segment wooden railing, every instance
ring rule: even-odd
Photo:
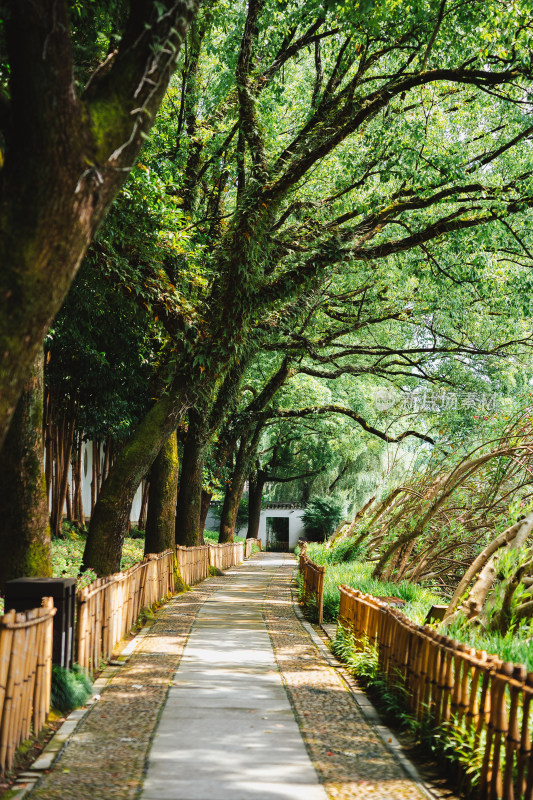
[[[183,582],[187,585],[193,585],[209,576],[209,567],[215,567],[221,570],[226,570],[244,561],[244,546],[242,542],[220,544],[211,542],[207,544],[194,547],[187,547],[177,546],[177,564]]]
[[[262,546],[261,540],[257,538],[247,538],[244,543],[244,557],[247,558],[251,557],[253,550],[254,544],[261,552]]]
[[[98,579],[87,587],[80,589],[77,594],[77,614],[76,637],[77,649],[76,660],[78,664],[92,673],[99,668],[101,659],[109,658],[115,646],[130,629],[143,608],[147,608],[174,591],[174,555],[171,549],[160,554],[148,555],[142,561],[123,572],[104,578]]]
[[[238,543],[209,544],[209,561],[210,565],[221,570],[226,570],[240,563],[244,560],[244,546],[242,541]]]
[[[17,745],[30,736],[30,727],[36,735],[46,721],[50,707],[54,607],[52,598],[43,598],[43,607],[22,613],[8,611],[0,620],[0,771],[10,768]],[[144,608],[148,608],[174,591],[174,550],[168,550],[160,554],[149,555],[126,571],[99,579],[77,592],[76,646],[76,662],[92,674],[99,668],[102,660],[110,657],[116,645],[130,629]],[[208,545],[190,548],[176,547],[176,559],[181,576],[186,584],[193,584],[209,576],[209,564],[227,569],[243,561],[245,545],[241,543]]]
[[[11,767],[16,749],[20,742],[28,738],[32,727],[35,732],[39,731],[47,719],[50,707],[51,667],[53,632],[53,618],[56,612],[52,598],[43,598],[42,607],[21,613],[10,610],[0,618],[0,767],[2,771]]]
[[[177,564],[180,575],[184,583],[188,586],[192,585],[207,578],[209,574],[209,545],[205,545],[189,547],[184,547],[177,545],[176,550]]]
[[[379,668],[393,691],[399,691],[405,697],[411,712],[420,721],[426,721],[437,727],[445,726],[462,751],[465,763],[458,766],[464,780],[470,783],[478,800],[530,800],[533,796],[533,757],[530,731],[532,724],[533,673],[528,674],[524,666],[501,661],[498,657],[468,647],[437,633],[430,626],[419,627],[398,611],[369,595],[364,595],[348,586],[340,586],[339,624],[353,635],[355,644],[362,647],[368,642],[377,644]]]
[[[307,605],[311,603],[316,607],[318,616],[318,624],[321,625],[323,620],[323,601],[324,587],[325,567],[316,564],[307,556],[307,545],[305,541],[300,540],[299,545],[300,550],[299,559],[299,567],[303,582],[302,601]]]

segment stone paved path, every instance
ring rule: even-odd
[[[294,800],[327,800],[305,748],[276,664],[268,631],[262,614],[265,592],[284,561],[283,555],[265,554],[262,558],[230,572],[231,579],[205,602],[198,614],[166,702],[150,753],[142,800]]]
[[[329,666],[295,615],[290,598],[290,579],[296,563],[293,556],[263,553],[219,578],[209,580],[164,606],[142,644],[103,693],[101,699],[79,725],[59,759],[30,795],[31,800],[133,800],[344,800],[362,799],[419,800],[426,796],[405,773],[363,717],[338,672]],[[167,691],[166,703],[156,724]]]

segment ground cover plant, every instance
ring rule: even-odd
[[[442,603],[444,598],[432,590],[406,580],[399,583],[380,581],[372,577],[372,564],[364,560],[359,553],[350,551],[349,543],[341,542],[329,550],[322,544],[308,543],[307,553],[313,562],[326,566],[324,586],[324,620],[329,623],[337,620],[340,598],[339,585],[345,584],[365,593],[380,597],[394,597],[406,601],[401,609],[408,617],[419,624],[423,623],[432,605]]]
[[[97,578],[94,570],[86,570],[80,576],[80,571],[85,543],[86,531],[82,528],[77,531],[70,529],[66,538],[52,540],[52,568],[54,577],[77,577],[77,588],[89,585]],[[125,539],[122,553],[121,570],[123,571],[143,560],[144,550],[144,541],[136,535]]]
[[[406,731],[421,749],[421,754],[424,760],[436,756],[440,763],[445,762],[453,767],[452,780],[459,783],[460,789],[474,789],[480,782],[485,739],[485,731],[476,742],[472,736],[453,720],[436,727],[429,716],[420,721],[408,709],[406,690],[400,679],[389,681],[379,669],[378,646],[367,639],[356,645],[352,634],[339,626],[331,647],[337,658],[345,663],[348,669],[364,687],[388,724],[402,731]]]

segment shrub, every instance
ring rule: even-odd
[[[63,713],[67,713],[74,709],[84,705],[92,693],[92,683],[88,675],[82,668],[75,664],[72,671],[58,665],[53,665],[52,672],[51,705],[54,709]]]
[[[307,538],[314,541],[324,541],[335,529],[342,517],[343,509],[341,501],[334,498],[324,498],[316,497],[310,499],[302,516],[302,520],[304,524]]]

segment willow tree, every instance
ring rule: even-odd
[[[97,228],[132,167],[161,102],[174,69],[195,5],[194,0],[116,2],[98,9],[113,24],[125,17],[123,31],[111,29],[101,61],[82,71],[77,70],[67,0],[7,0],[0,10],[1,35],[0,136],[1,140],[0,205],[0,446],[20,395],[51,322],[59,310],[83,256]],[[84,89],[79,86],[79,78],[89,77]],[[92,40],[98,39],[95,25]]]
[[[363,273],[382,260],[410,252],[423,253],[422,271],[436,269],[432,243],[449,236],[457,251],[468,246],[468,231],[524,211],[530,201],[527,139],[533,130],[522,108],[530,86],[527,2],[503,8],[500,3],[471,0],[453,7],[439,0],[409,6],[399,17],[396,3],[334,5],[285,3],[282,16],[274,0],[251,0],[247,3],[219,3],[213,16],[192,35],[181,82],[173,86],[154,140],[152,167],[174,176],[174,191],[186,204],[196,236],[194,253],[203,274],[182,316],[167,390],[158,398],[115,464],[93,516],[84,561],[101,575],[116,568],[132,495],[163,443],[190,407],[213,408],[229,371],[238,369],[261,344],[262,331],[282,315],[298,314],[298,298],[334,272],[359,264]],[[179,277],[185,254],[166,268]]]

